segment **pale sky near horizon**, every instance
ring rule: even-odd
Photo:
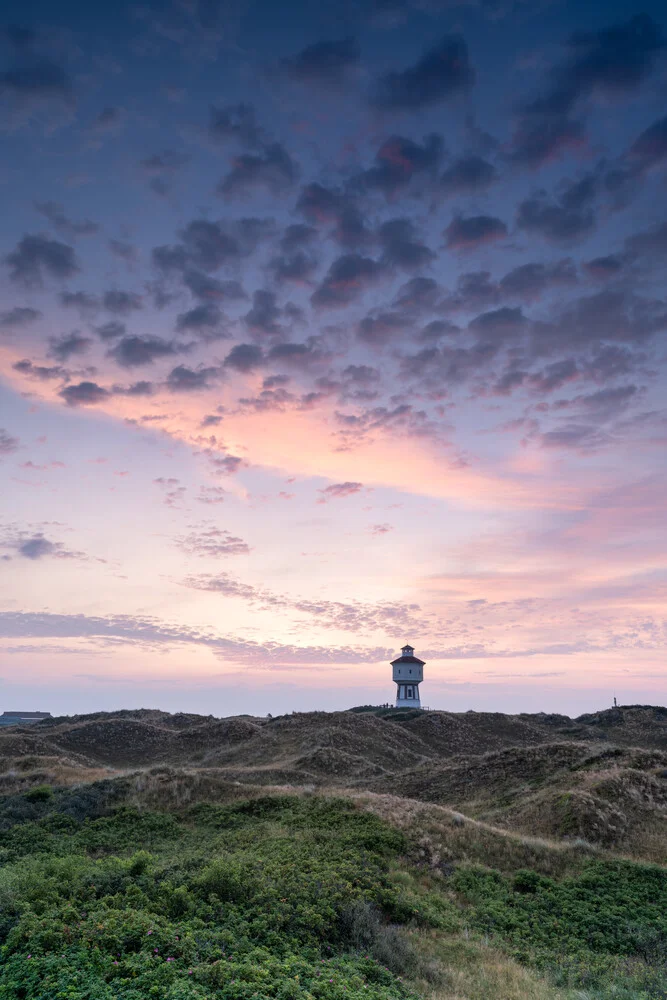
[[[275,4],[266,0],[160,0],[99,5],[11,0],[0,28],[0,477],[0,709],[48,710],[55,714],[146,706],[221,715],[339,708],[394,700],[389,661],[406,641],[427,661],[421,701],[435,709],[582,713],[618,703],[667,703],[667,407],[665,278],[667,259],[667,20],[662,3],[493,0],[370,0]]]

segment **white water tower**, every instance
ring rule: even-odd
[[[424,661],[414,656],[414,648],[408,644],[401,649],[401,656],[391,661],[393,672],[393,679],[397,686],[397,693],[395,707],[400,708],[421,708],[419,689],[419,685],[423,678]]]

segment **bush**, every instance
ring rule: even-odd
[[[142,1000],[153,997],[175,1000],[247,1000],[256,993],[279,1000],[295,1000],[306,992],[315,1000],[359,1000],[371,990],[378,1000],[404,1000],[409,992],[389,969],[406,968],[412,959],[409,945],[387,918],[399,894],[390,877],[388,863],[404,839],[377,819],[347,803],[315,798],[267,797],[225,806],[195,807],[183,818],[120,807],[109,812],[110,797],[104,789],[75,800],[93,805],[82,820],[72,816],[72,798],[57,795],[30,805],[41,812],[24,821],[14,810],[0,836],[0,847],[12,855],[0,874],[0,996],[5,1000],[33,1000],[60,997],[70,1000]],[[364,959],[351,942],[351,926],[343,915],[356,905],[373,913],[373,948]],[[104,800],[106,816],[91,817]]]
[[[35,803],[48,801],[53,795],[53,791],[51,787],[47,785],[38,785],[25,792],[25,798],[28,802]]]

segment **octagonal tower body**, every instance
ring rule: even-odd
[[[423,673],[424,661],[414,656],[414,647],[405,644],[401,651],[401,656],[390,662],[393,669],[393,679],[397,686],[397,690],[395,708],[421,708],[419,685],[423,679]]]

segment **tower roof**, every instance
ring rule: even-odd
[[[410,663],[424,665],[425,662],[414,655],[414,647],[408,644],[402,647],[401,656],[389,662],[393,665],[399,663]]]

